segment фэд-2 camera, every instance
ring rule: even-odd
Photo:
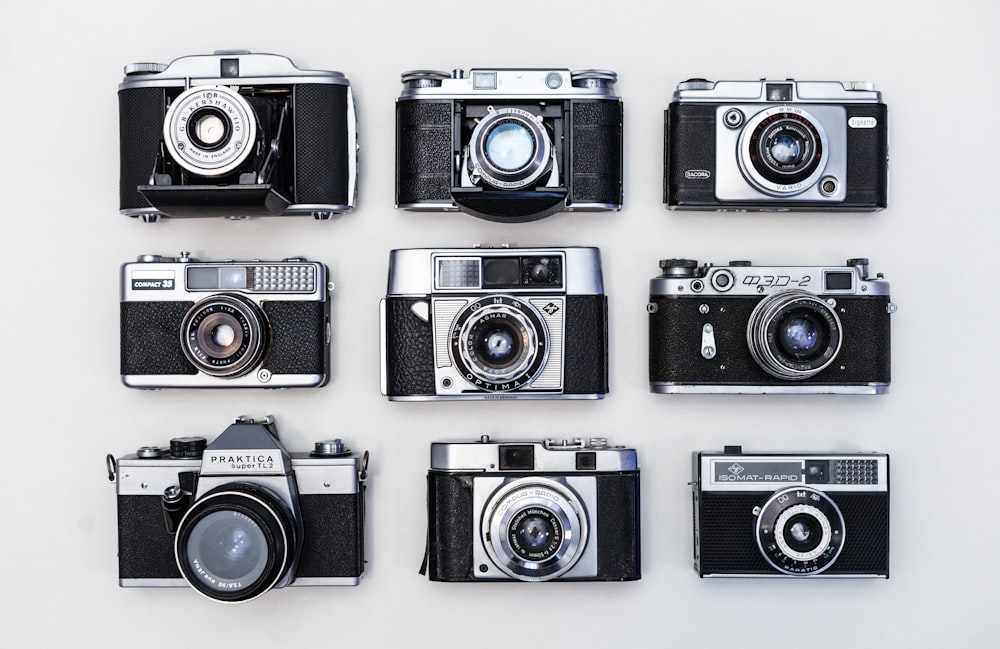
[[[679,84],[665,116],[664,202],[672,209],[693,209],[730,211],[877,211],[887,205],[888,133],[887,108],[870,82],[750,81],[711,81],[692,79]]]
[[[741,447],[727,447],[723,453],[697,452],[693,455],[693,483],[695,567],[701,577],[780,577],[784,576],[889,577],[889,494],[888,455],[877,453],[809,453],[743,454]]]
[[[529,69],[473,69],[467,77],[464,72],[411,71],[401,75],[404,88],[396,104],[397,154],[396,207],[414,210],[459,210],[491,221],[518,222],[537,220],[561,210],[585,211],[618,210],[622,207],[622,100],[612,92],[618,75],[602,70]]]
[[[639,476],[635,449],[608,445],[606,439],[496,442],[484,435],[479,441],[441,442],[431,444],[431,465],[428,474],[428,532],[425,565],[422,569],[434,581],[624,581],[640,579]]]
[[[599,250],[588,247],[514,248],[404,249],[391,252],[387,296],[381,303],[382,393],[392,400],[475,399],[601,398],[608,390],[607,299],[604,295]]]
[[[177,259],[143,254],[136,262],[123,264],[121,271],[121,374],[124,385],[137,388],[196,387],[257,387],[274,388],[323,386],[329,378],[330,314],[329,284],[326,265],[300,258],[290,258],[280,261],[199,261],[183,251]]]
[[[890,316],[897,308],[890,302],[889,283],[879,275],[870,278],[867,259],[851,259],[843,266],[754,266],[748,261],[734,261],[724,266],[700,265],[693,259],[664,259],[659,264],[664,273],[650,281],[649,324],[649,377],[652,391],[663,393],[801,393],[880,394],[887,392],[890,382]]]
[[[287,57],[236,50],[178,58],[170,64],[137,63],[126,66],[119,94],[121,172],[120,179],[120,212],[154,222],[158,217],[308,215],[323,219],[354,208],[357,179],[357,139],[354,100],[348,80],[340,72],[300,70]]]
[[[117,483],[119,574],[121,587],[161,587],[189,585],[212,600],[232,603],[252,600],[272,589],[293,585],[357,585],[364,571],[364,488],[368,455],[352,453],[339,439],[319,442],[312,453],[287,453],[279,442],[272,417],[255,420],[241,416],[209,445],[203,437],[172,438],[169,448],[146,446],[117,460],[108,455],[109,478]]]

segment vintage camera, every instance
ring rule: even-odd
[[[519,222],[537,220],[561,210],[586,211],[620,210],[622,205],[622,100],[612,92],[618,75],[604,70],[525,69],[473,69],[467,77],[461,69],[451,74],[422,70],[402,74],[403,90],[396,104],[397,154],[396,207],[415,210],[459,210],[490,221]]]
[[[400,249],[391,252],[387,296],[381,303],[382,393],[393,400],[467,399],[602,398],[608,390],[607,299],[604,294],[598,248],[587,247],[544,248]]]
[[[194,387],[256,387],[275,388],[323,386],[328,380],[330,332],[328,271],[325,265],[302,258],[290,258],[279,261],[200,261],[183,252],[176,258],[142,254],[136,262],[121,265],[121,372],[124,385],[137,388]]]
[[[692,79],[679,84],[665,116],[665,203],[672,209],[694,209],[728,211],[875,211],[886,207],[888,154],[887,109],[871,82],[739,81],[711,81]]]
[[[354,208],[357,176],[357,143],[355,105],[349,81],[340,72],[300,70],[287,57],[238,50],[178,58],[169,64],[137,63],[125,66],[125,77],[119,88],[120,140],[120,211],[127,215],[155,222],[158,217],[311,215],[322,220]]]
[[[880,274],[870,278],[867,259],[849,259],[844,266],[753,266],[747,261],[732,261],[726,266],[699,265],[695,260],[669,259],[659,262],[664,273],[650,281],[649,324],[649,376],[653,393],[801,393],[883,394],[890,385],[890,316],[897,308],[890,302],[889,285]]]
[[[428,538],[424,571],[434,581],[624,581],[640,579],[639,478],[635,449],[608,445],[606,439],[532,442],[496,442],[484,435],[479,441],[432,443],[428,482]]]
[[[319,442],[312,453],[289,453],[280,445],[272,416],[262,420],[241,417],[210,444],[202,437],[182,437],[171,439],[169,449],[150,445],[117,459],[108,455],[109,479],[116,482],[118,510],[119,582],[121,587],[168,587],[189,585],[209,599],[230,603],[250,601],[273,589],[288,586],[358,585],[364,570],[364,488],[368,455],[352,453],[340,439]]]
[[[740,446],[727,447],[723,453],[695,452],[693,459],[694,552],[695,568],[701,577],[782,577],[786,576],[875,577],[889,578],[889,492],[888,455],[879,453],[823,454],[803,453],[781,454],[743,454]]]

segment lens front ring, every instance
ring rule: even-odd
[[[818,574],[830,568],[839,556],[845,539],[845,523],[839,508],[825,493],[808,487],[793,487],[774,493],[760,509],[756,523],[756,536],[759,551],[771,566],[780,572],[791,575],[803,575]]]
[[[198,302],[185,315],[180,326],[180,344],[185,357],[197,370],[212,376],[233,378],[244,375],[253,369],[262,359],[269,339],[266,317],[256,304],[240,296],[228,294],[217,294]]]
[[[490,558],[497,567],[509,577],[523,581],[546,581],[554,579],[568,572],[582,556],[588,540],[588,518],[585,509],[567,485],[549,478],[532,477],[518,480],[504,485],[492,496],[484,509],[481,526],[482,542]],[[533,543],[519,543],[514,537],[525,527],[524,523],[527,518],[537,518],[550,537],[537,544],[537,548],[530,547]]]
[[[297,539],[291,514],[282,502],[262,487],[245,483],[230,483],[212,490],[193,504],[178,524],[174,544],[175,561],[184,579],[199,593],[210,599],[226,603],[246,602],[257,598],[272,589],[290,569],[294,557]],[[257,553],[241,566],[238,562],[252,553]],[[228,518],[232,520],[231,525],[223,522]]]
[[[542,317],[530,304],[509,296],[493,294],[468,304],[455,318],[450,327],[450,344],[451,360],[463,377],[477,388],[492,391],[507,391],[525,387],[540,373],[549,357],[547,330]]]
[[[225,86],[195,86],[183,92],[172,101],[164,117],[163,137],[167,152],[171,158],[187,171],[200,176],[217,177],[232,173],[245,163],[254,150],[258,134],[256,115],[247,100],[237,92]]]
[[[751,356],[763,370],[772,376],[785,380],[802,380],[814,376],[832,364],[840,350],[843,337],[841,323],[833,308],[814,294],[799,290],[787,290],[769,296],[758,302],[747,321],[747,343]],[[796,340],[792,336],[810,336]]]
[[[824,150],[827,138],[821,122],[806,111],[789,105],[781,105],[759,112],[748,120],[740,133],[737,146],[737,159],[741,173],[759,191],[774,196],[795,196],[814,186],[823,175],[828,157]]]
[[[471,175],[480,177],[487,184],[498,189],[513,190],[526,187],[537,181],[551,166],[553,151],[551,140],[541,122],[541,117],[520,108],[505,108],[495,109],[488,107],[489,113],[479,121],[471,135],[469,148]]]

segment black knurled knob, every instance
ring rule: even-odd
[[[188,437],[180,437],[171,439],[170,444],[170,453],[171,457],[180,458],[197,458],[202,456],[207,444],[206,438],[198,436],[192,436]]]

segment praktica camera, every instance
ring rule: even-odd
[[[250,601],[277,587],[357,585],[364,571],[364,488],[368,454],[351,453],[339,438],[316,443],[313,452],[287,453],[279,442],[273,418],[255,420],[241,416],[209,445],[204,437],[180,437],[172,439],[168,447],[146,446],[118,459],[108,455],[109,478],[116,482],[118,510],[119,579],[121,587],[164,587],[188,585],[211,600],[230,603]]]
[[[121,374],[124,385],[137,388],[200,387],[253,387],[276,388],[323,386],[329,377],[330,309],[329,294],[332,288],[325,265],[302,258],[289,258],[279,261],[199,261],[183,251],[178,258],[142,254],[136,262],[123,264],[121,271]]]
[[[414,210],[459,210],[491,221],[518,222],[537,220],[562,210],[585,211],[620,210],[622,205],[622,101],[612,90],[618,76],[613,72],[599,70],[533,69],[474,69],[467,75],[460,69],[451,74],[422,70],[402,74],[403,90],[396,104],[397,165],[396,207]]]
[[[871,82],[799,81],[711,81],[692,79],[679,84],[665,116],[665,203],[672,209],[693,209],[731,211],[877,211],[887,206],[888,130],[886,106]]]
[[[158,217],[311,215],[322,220],[354,208],[357,178],[357,137],[355,107],[350,84],[341,72],[299,69],[287,57],[238,50],[178,58],[169,64],[135,63],[125,67],[125,77],[119,88],[120,144],[120,209],[123,214],[154,222]]]
[[[431,447],[431,466],[428,475],[428,527],[426,573],[431,580],[459,582],[505,581],[624,581],[640,579],[639,524],[639,476],[635,449],[608,445],[607,439],[497,442],[484,435],[479,441],[434,443]]]
[[[402,249],[391,252],[387,296],[381,303],[382,394],[393,400],[472,399],[602,398],[608,390],[607,299],[604,294],[599,249],[588,247],[559,248],[504,248]]]
[[[888,391],[890,380],[890,316],[897,308],[890,300],[889,283],[879,275],[871,277],[867,259],[849,259],[844,266],[754,266],[748,261],[732,261],[727,265],[715,266],[688,259],[666,259],[659,262],[663,273],[650,281],[649,324],[649,376],[653,393],[800,393],[881,394]]]
[[[889,577],[889,457],[880,453],[790,453],[744,454],[738,445],[719,452],[695,452],[693,460],[695,570],[703,577]]]

